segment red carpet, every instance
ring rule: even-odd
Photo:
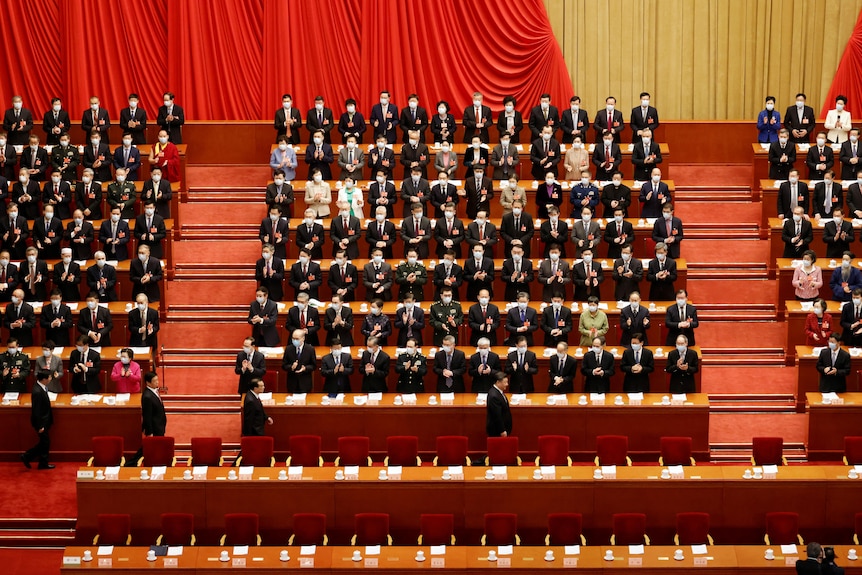
[[[8,488],[0,490],[0,517],[68,518],[77,517],[77,508],[75,490],[76,469],[87,462],[76,463],[72,462],[56,463],[56,469],[38,471],[35,464],[31,470],[26,469],[19,463],[0,463],[0,484]]]
[[[675,215],[683,220],[684,226],[691,223],[708,224],[719,228],[720,223],[717,219],[714,209],[718,200],[714,202],[688,201],[683,199],[675,203]],[[726,202],[721,205],[720,221],[724,221],[736,223],[750,223],[755,226],[760,221],[762,209],[759,204],[742,202]],[[720,190],[715,194],[720,195]]]
[[[3,566],[3,572],[15,575],[25,574],[30,575],[60,575],[63,553],[63,549],[35,549],[31,548],[21,549],[0,548],[0,562]]]
[[[170,381],[170,394],[175,395],[231,395],[236,393],[238,376],[234,374],[233,365],[221,367],[165,367],[165,381]],[[241,348],[241,340],[235,347]]]
[[[718,185],[731,186],[748,186],[752,184],[752,167],[748,165],[727,165],[676,164],[672,160],[669,168],[665,169],[665,177],[673,180],[676,186],[714,186]]]
[[[251,262],[250,272],[253,276],[253,266],[255,261],[260,258],[260,242],[256,237],[252,239],[179,241],[173,244],[173,255],[175,264],[212,264],[215,269],[218,264],[226,262],[234,263],[243,262]],[[233,279],[230,275],[233,271],[222,275],[216,270],[213,276],[228,280]]]
[[[250,224],[259,225],[262,219],[266,217],[266,206],[263,201],[264,195],[263,189],[261,189],[259,209],[254,209],[250,206],[234,203],[197,202],[180,205],[180,211],[181,221],[184,226],[207,225],[217,222],[224,222],[229,221],[233,224]]]
[[[752,437],[762,433],[771,436],[780,436],[784,438],[785,443],[805,443],[807,439],[807,415],[803,414],[710,414],[710,444],[727,443],[735,443],[750,444]]]
[[[769,366],[751,367],[709,366],[702,370],[702,389],[704,393],[715,394],[782,394],[791,395],[796,392],[796,367],[777,367]],[[749,422],[750,426],[759,425],[756,421]],[[764,425],[763,429],[769,429]]]
[[[700,302],[723,303],[739,303],[739,310],[744,310],[746,305],[750,303],[760,303],[773,304],[777,301],[778,286],[776,280],[755,279],[720,280],[720,271],[712,274],[717,279],[687,279],[687,289],[689,296],[696,305]]]
[[[697,343],[702,347],[716,348],[741,347],[766,347],[783,348],[786,342],[786,324],[779,322],[750,322],[742,323],[736,322],[702,321],[697,331]]]
[[[268,158],[262,158],[260,165],[201,165],[187,166],[186,177],[189,189],[206,188],[225,189],[233,187],[248,188],[260,187],[262,192],[266,188],[259,183],[268,181],[271,177],[272,173],[268,165]]]

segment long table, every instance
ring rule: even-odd
[[[862,393],[852,392],[837,394],[843,400],[842,404],[823,403],[822,393],[817,392],[807,392],[806,397],[808,420],[808,441],[807,448],[809,460],[841,460],[844,453],[844,437],[862,435],[860,424],[862,420]]]
[[[300,512],[326,513],[331,544],[345,544],[354,532],[354,514],[366,512],[389,512],[391,533],[396,542],[415,540],[421,513],[454,513],[459,542],[477,543],[483,530],[483,514],[493,512],[517,513],[518,530],[525,544],[542,542],[547,530],[548,512],[582,512],[588,542],[608,541],[614,513],[637,512],[646,514],[649,535],[655,543],[670,542],[676,528],[676,514],[690,510],[710,513],[712,537],[724,544],[751,544],[763,540],[766,512],[791,511],[799,513],[800,531],[807,540],[849,541],[856,511],[862,507],[860,480],[849,479],[846,466],[793,466],[780,468],[776,480],[743,479],[743,466],[710,466],[684,467],[684,479],[661,480],[659,467],[617,467],[615,479],[593,480],[593,466],[556,467],[554,479],[533,480],[533,466],[507,468],[507,479],[485,480],[485,467],[463,467],[464,480],[443,480],[441,467],[403,467],[401,480],[379,481],[377,467],[359,468],[358,480],[335,481],[333,467],[303,468],[301,480],[278,481],[278,468],[255,469],[251,480],[227,480],[228,468],[209,468],[206,480],[181,480],[184,468],[168,468],[163,480],[140,481],[138,469],[121,468],[118,480],[77,479],[78,541],[91,541],[97,527],[98,513],[130,513],[134,541],[152,541],[160,532],[160,513],[177,512],[193,513],[196,533],[201,544],[216,541],[223,531],[225,513],[257,512],[264,541],[287,540],[287,518]]]
[[[806,394],[819,392],[819,374],[816,369],[819,353],[815,355],[813,346],[796,346],[797,384],[796,396],[798,412],[804,412]],[[858,387],[858,377],[857,373],[862,367],[862,357],[856,356],[851,356],[851,371],[847,378],[847,390],[856,391]]]
[[[755,185],[759,181],[768,181],[770,164],[769,163],[769,144],[753,143],[751,145],[753,157],[753,181]],[[800,175],[808,175],[808,170],[806,164],[806,158],[808,150],[811,144],[796,144],[796,160],[794,167],[800,170]],[[830,144],[835,154],[835,164],[833,168],[839,176],[841,172],[841,164],[838,158],[841,146],[841,144]]]

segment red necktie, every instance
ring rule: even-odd
[[[609,130],[613,128],[613,113],[609,111],[608,116],[607,126]]]
[[[415,219],[414,220],[414,228],[415,236],[419,237],[419,221]]]
[[[306,312],[302,310],[300,317],[300,328],[305,330],[306,326]]]
[[[670,237],[672,233],[672,221],[670,220],[666,220],[667,236]]]

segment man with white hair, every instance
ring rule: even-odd
[[[472,379],[471,390],[472,393],[487,393],[491,386],[493,386],[495,381],[495,374],[501,370],[500,360],[497,354],[490,350],[491,342],[487,337],[481,337],[477,343],[477,351],[470,358],[468,372]]]
[[[87,283],[90,290],[96,292],[98,295],[99,302],[104,303],[117,300],[116,287],[117,276],[115,267],[107,263],[105,252],[100,250],[94,254],[95,264],[91,266],[87,269]]]

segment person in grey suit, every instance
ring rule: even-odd
[[[268,290],[264,287],[259,287],[256,291],[255,296],[255,300],[250,304],[247,321],[252,327],[252,337],[266,346],[271,347],[278,346],[280,342],[280,338],[278,330],[278,311],[276,303],[268,299]]]
[[[361,148],[357,146],[357,137],[352,135],[347,137],[346,145],[338,152],[337,163],[341,170],[339,179],[343,180],[348,177],[352,177],[356,180],[363,180],[363,170],[365,163],[365,155]]]
[[[639,333],[633,333],[630,339],[630,347],[623,352],[620,369],[624,374],[623,391],[627,393],[648,393],[650,389],[649,374],[654,371],[654,357],[652,351],[645,348],[645,338]]]
[[[63,393],[62,379],[65,373],[61,358],[52,352],[56,344],[50,339],[42,341],[42,355],[36,357],[35,361],[37,377],[40,372],[46,372],[50,376],[46,382],[46,387],[48,391],[55,393]]]
[[[572,281],[569,264],[564,260],[560,259],[560,247],[556,244],[552,244],[549,248],[548,259],[540,261],[538,269],[538,281],[543,287],[542,299],[547,302],[550,301],[555,294],[561,294],[565,300],[566,298],[567,287]]]
[[[342,352],[342,343],[340,338],[334,337],[330,343],[330,354],[325,355],[321,361],[321,374],[324,378],[323,392],[329,394],[348,393],[351,391],[350,380],[350,376],[353,372],[353,361],[350,354]]]
[[[631,344],[634,334],[638,334],[640,340],[643,345],[648,345],[647,335],[647,331],[651,326],[649,309],[641,305],[641,298],[639,292],[635,291],[630,294],[629,298],[629,306],[622,308],[620,312],[620,344],[628,348]]]
[[[252,382],[254,380],[263,378],[266,372],[265,356],[255,348],[255,341],[253,337],[248,337],[243,340],[243,350],[237,354],[235,368],[235,372],[239,377],[238,389],[237,393],[241,395],[249,390]]]
[[[590,249],[596,254],[596,249],[601,242],[602,237],[602,233],[598,222],[592,220],[592,209],[585,205],[581,210],[581,221],[573,222],[571,240],[576,249],[576,257],[580,258],[584,250]]]

